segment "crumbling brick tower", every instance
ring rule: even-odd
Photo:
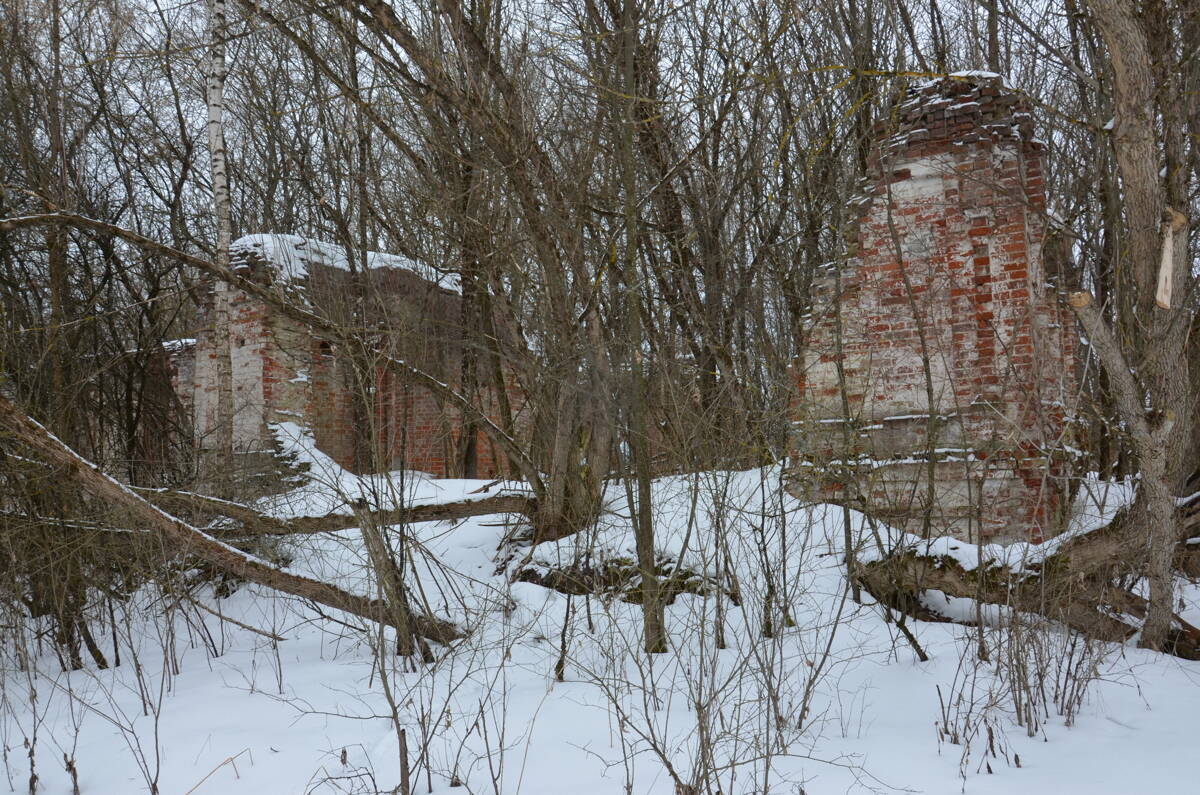
[[[991,77],[945,78],[910,89],[896,120],[877,129],[865,195],[855,203],[848,259],[818,280],[795,408],[797,488],[818,499],[843,499],[892,525],[914,533],[945,534],[985,541],[1040,540],[1054,530],[1063,495],[1065,414],[1071,402],[1077,336],[1073,325],[1048,294],[1042,258],[1045,217],[1041,145],[1033,136],[1032,119],[1023,101]]]

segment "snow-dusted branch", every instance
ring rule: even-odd
[[[79,455],[5,397],[0,396],[0,426],[44,460],[62,471],[63,477],[112,506],[124,510],[149,533],[160,537],[165,548],[192,555],[231,575],[373,621],[389,624],[391,614],[382,603],[340,589],[330,584],[289,572],[231,546],[153,505]],[[427,638],[446,643],[460,636],[458,630],[450,623],[428,616],[421,616],[417,618],[419,632]]]
[[[324,516],[280,519],[243,504],[191,492],[166,489],[134,487],[134,491],[153,503],[167,510],[183,509],[218,515],[234,520],[238,525],[225,528],[208,528],[211,534],[233,538],[268,535],[275,536],[313,534],[359,527],[364,513],[380,526],[435,521],[451,521],[480,516],[517,513],[531,515],[536,503],[527,495],[509,491],[477,499],[466,499],[440,503],[417,504],[388,510],[334,512]]]

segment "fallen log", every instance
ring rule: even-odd
[[[155,506],[76,453],[4,396],[0,395],[0,426],[49,464],[58,468],[65,477],[113,508],[124,510],[146,532],[157,535],[164,548],[195,557],[230,575],[369,620],[394,626],[388,606],[381,602],[342,590],[333,585],[286,571],[229,545]],[[452,623],[427,615],[415,615],[412,628],[424,637],[439,643],[446,643],[463,636]]]
[[[858,583],[878,601],[909,616],[928,619],[929,606],[920,597],[927,591],[939,591],[951,597],[968,598],[1050,618],[1100,641],[1124,642],[1137,632],[1146,614],[1147,601],[1117,584],[1118,578],[1136,564],[1128,558],[1105,558],[1105,553],[1121,547],[1113,540],[1121,535],[1120,530],[1107,529],[1068,540],[1056,551],[1024,565],[1011,565],[985,560],[981,566],[968,567],[951,555],[920,551],[919,546],[909,545],[896,548],[878,559],[856,562],[853,574]],[[1200,630],[1176,615],[1165,651],[1185,659],[1200,660]]]
[[[633,604],[641,604],[643,599],[640,570],[635,561],[625,558],[617,558],[592,565],[581,563],[555,567],[537,565],[523,566],[510,575],[510,581],[535,584],[568,595],[611,596]],[[731,589],[704,575],[691,570],[660,563],[655,568],[659,578],[664,604],[671,605],[681,593],[689,593],[701,596],[720,593],[738,604],[738,595]]]
[[[377,527],[435,521],[454,521],[473,517],[497,514],[519,514],[532,517],[537,503],[533,496],[508,492],[473,500],[460,500],[444,503],[420,504],[385,510],[361,510],[356,513],[349,506],[346,513],[333,513],[318,517],[276,518],[246,505],[188,491],[148,488],[133,488],[136,492],[159,507],[172,511],[186,510],[204,514],[221,516],[236,521],[238,526],[208,528],[207,533],[220,538],[243,538],[251,536],[278,536],[332,532],[361,526],[361,516],[369,516]]]

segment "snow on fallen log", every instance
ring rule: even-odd
[[[380,526],[436,521],[450,521],[495,514],[516,514],[531,515],[537,504],[529,495],[505,491],[492,495],[440,503],[426,503],[388,509],[355,511],[349,506],[322,516],[300,516],[282,519],[243,504],[186,491],[163,489],[137,488],[137,492],[153,503],[169,510],[185,510],[222,516],[237,523],[229,526],[208,528],[208,532],[217,537],[279,536],[324,533],[359,527],[364,514]]]
[[[1148,608],[1146,599],[1118,583],[1140,577],[1145,559],[1145,531],[1130,524],[1127,513],[1120,510],[1110,523],[1080,525],[1042,544],[974,545],[949,537],[925,539],[902,533],[887,547],[863,550],[855,562],[852,577],[880,602],[915,618],[970,623],[973,619],[956,600],[965,599],[1043,616],[1062,623],[1095,639],[1124,643],[1137,632]],[[1200,659],[1200,629],[1175,616],[1166,650],[1185,659]],[[940,591],[944,608],[934,594]]]

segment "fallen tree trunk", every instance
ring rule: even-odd
[[[230,575],[370,620],[394,626],[388,605],[345,591],[327,583],[288,572],[226,544],[153,505],[76,453],[5,397],[0,394],[0,425],[20,442],[63,473],[64,477],[114,508],[124,510],[148,532],[158,535],[166,549],[193,556]],[[462,635],[453,624],[430,616],[414,616],[415,630],[428,639],[444,644]],[[395,627],[402,632],[407,627]]]
[[[929,611],[937,612],[923,596],[928,590],[1008,607],[1016,611],[1037,614],[1062,623],[1096,639],[1122,643],[1138,631],[1147,613],[1147,601],[1118,584],[1119,579],[1140,576],[1139,560],[1144,561],[1144,543],[1142,555],[1130,554],[1134,545],[1120,521],[1112,526],[1068,540],[1052,553],[1018,567],[985,560],[981,566],[968,567],[951,555],[922,550],[919,544],[902,546],[875,560],[856,562],[853,577],[878,601],[915,618],[929,619]],[[1200,630],[1175,615],[1164,651],[1186,659],[1200,660]]]
[[[475,500],[461,500],[444,503],[414,505],[396,509],[335,513],[317,517],[276,518],[243,504],[186,491],[134,487],[134,491],[161,508],[173,511],[185,510],[224,517],[236,521],[238,526],[206,529],[209,534],[221,538],[244,538],[252,536],[278,536],[332,532],[361,526],[361,516],[367,516],[378,526],[385,526],[434,521],[451,521],[480,516],[511,513],[532,516],[536,509],[536,500],[531,496],[506,492]]]
[[[591,565],[581,563],[557,567],[534,565],[520,567],[509,576],[511,581],[535,584],[568,595],[612,596],[633,604],[641,604],[644,596],[640,569],[636,562],[625,558],[618,558]],[[738,595],[734,590],[698,572],[660,563],[656,567],[656,575],[660,580],[660,596],[666,605],[672,604],[681,593],[688,593],[700,596],[718,594],[727,597],[736,604],[740,603]]]

